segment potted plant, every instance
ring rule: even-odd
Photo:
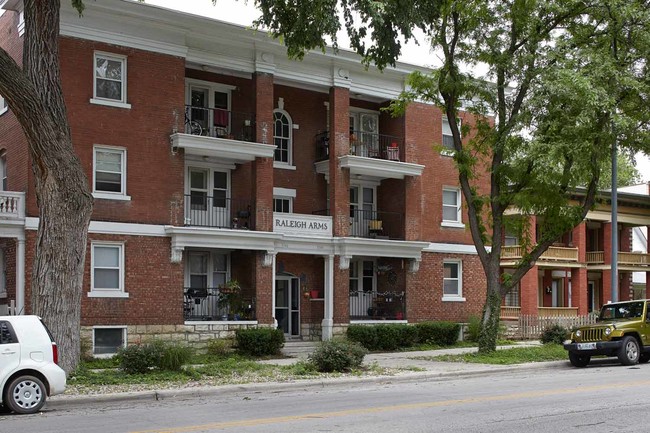
[[[219,287],[218,303],[220,308],[226,310],[229,316],[233,318],[241,312],[241,285],[237,280],[231,279],[223,285]]]

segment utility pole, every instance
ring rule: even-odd
[[[614,124],[612,122],[612,127],[614,134],[614,140],[612,146],[612,153],[611,200],[611,298],[612,302],[618,302],[618,235],[617,212],[617,138]]]

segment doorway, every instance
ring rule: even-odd
[[[275,288],[275,315],[278,325],[278,329],[281,329],[287,337],[291,338],[300,337],[300,281],[298,277],[291,275],[276,275]]]

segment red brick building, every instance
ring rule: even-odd
[[[433,148],[447,143],[450,134],[439,108],[414,102],[402,117],[393,118],[381,110],[403,90],[406,76],[418,67],[402,64],[382,72],[363,68],[357,55],[347,52],[309,53],[301,63],[287,59],[285,48],[265,35],[239,26],[133,2],[104,0],[87,3],[82,19],[63,1],[60,44],[62,80],[74,145],[88,176],[95,198],[83,284],[82,325],[95,354],[112,353],[117,347],[151,333],[196,342],[228,334],[242,326],[279,326],[288,336],[309,339],[328,338],[352,323],[384,322],[412,323],[425,320],[463,320],[481,311],[485,296],[485,280],[469,231],[452,157]],[[13,305],[19,313],[29,312],[29,282],[38,217],[25,139],[10,109],[0,109],[0,143],[3,178],[0,233],[6,280],[0,304]],[[0,44],[19,60],[22,56],[22,2],[6,0],[0,22]],[[522,310],[531,297],[522,289]],[[471,116],[464,113],[461,121],[472,124]]]

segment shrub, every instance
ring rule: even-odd
[[[229,338],[225,339],[212,339],[207,342],[207,351],[208,355],[217,356],[226,356],[232,349],[233,343],[232,339]]]
[[[150,344],[136,344],[119,349],[119,350],[116,356],[118,359],[120,369],[129,374],[140,374],[147,373],[156,363],[154,351]]]
[[[368,350],[378,350],[378,344],[376,326],[350,325],[347,330],[346,334],[348,339],[351,341],[357,342]]]
[[[359,344],[355,342],[340,339],[322,342],[312,354],[308,358],[309,362],[313,364],[319,372],[343,372],[360,367],[367,352],[367,350]]]
[[[466,338],[467,341],[478,342],[478,341],[482,327],[482,319],[478,316],[470,316],[468,319],[467,333]]]
[[[153,368],[161,370],[180,371],[183,365],[190,361],[192,354],[192,350],[190,347],[174,343],[170,343],[159,340],[154,340],[149,342],[141,344],[133,345],[120,349],[117,354],[118,362],[121,369],[128,374],[141,374],[149,372]]]
[[[251,329],[241,329],[236,331],[235,338],[238,350],[243,353],[255,356],[277,355],[284,344],[284,334],[281,329],[259,328],[253,328]]]
[[[398,327],[399,335],[400,347],[410,347],[416,345],[419,341],[419,335],[418,328],[414,326],[408,325],[395,325]]]
[[[460,324],[452,322],[442,321],[437,322],[422,322],[415,325],[418,331],[419,341],[423,343],[445,346],[453,345],[457,342],[460,329]]]
[[[563,344],[568,334],[568,330],[562,326],[558,324],[547,326],[540,335],[540,339],[543,344],[552,343],[559,344]]]

